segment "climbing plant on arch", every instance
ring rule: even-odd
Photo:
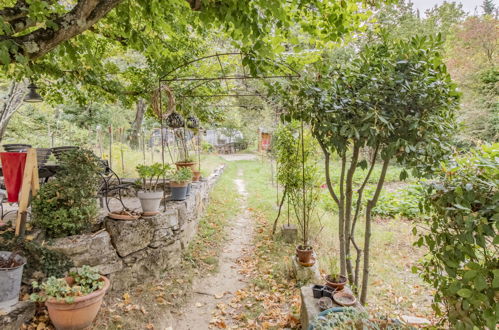
[[[360,301],[365,304],[367,297],[371,235],[371,211],[378,201],[390,163],[397,163],[412,168],[415,175],[425,175],[451,150],[445,142],[454,127],[454,111],[459,97],[439,54],[440,39],[417,38],[407,41],[393,42],[379,36],[362,47],[360,51],[349,60],[336,65],[330,65],[322,61],[309,71],[309,77],[286,85],[274,85],[269,87],[270,94],[281,102],[288,113],[283,116],[285,120],[299,119],[308,122],[324,154],[326,181],[330,195],[338,207],[340,254],[340,268],[342,274],[347,275],[354,290],[360,292]],[[332,182],[330,175],[330,156],[337,153],[341,160],[341,173],[339,182]],[[365,200],[364,191],[377,163],[381,163],[381,174],[374,188],[374,193]],[[355,186],[353,179],[357,168],[367,169],[367,173],[360,186]],[[356,230],[361,213],[365,214],[365,234],[361,238]],[[361,148],[371,148],[372,159],[361,159]],[[401,180],[408,174],[402,171]]]

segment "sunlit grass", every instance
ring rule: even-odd
[[[431,317],[431,291],[416,274],[412,274],[411,268],[424,253],[421,249],[415,247],[411,244],[415,239],[411,232],[414,223],[393,218],[392,220],[376,220],[372,225],[371,252],[371,267],[369,284],[368,306],[371,311],[380,311],[396,316],[403,314]],[[248,198],[249,206],[266,220],[270,228],[277,214],[277,191],[276,186],[271,184],[272,180],[270,162],[258,160],[259,161],[243,161],[237,162],[237,166],[244,170],[246,183],[249,194]],[[325,273],[329,272],[331,261],[338,263],[339,257],[338,224],[337,214],[331,210],[320,209],[321,217],[312,224],[312,234],[313,244],[319,257],[320,268]],[[292,254],[295,247],[279,242],[285,246],[277,251],[268,251],[276,260],[283,260],[286,254]],[[356,234],[358,244],[363,245],[364,224],[364,218],[362,215],[356,227]],[[401,168],[394,167],[388,171],[387,181],[397,182]],[[287,212],[285,203],[279,222],[279,228],[287,219]],[[339,167],[333,167],[333,182],[337,182],[339,175]],[[324,197],[329,200],[324,205],[334,203],[325,190]],[[377,179],[379,172],[376,168],[373,174],[373,180]],[[291,211],[291,222],[294,221]],[[278,196],[282,196],[281,188]]]

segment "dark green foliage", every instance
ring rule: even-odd
[[[101,178],[99,174],[103,169],[97,157],[91,151],[80,149],[65,153],[60,162],[61,169],[55,178],[42,186],[37,196],[33,199],[32,206],[33,222],[35,226],[44,230],[48,237],[53,238],[79,234],[88,229],[92,221],[97,215],[97,193]]]
[[[497,293],[499,286],[499,143],[492,146],[484,146],[481,150],[458,158],[444,165],[437,181],[429,185],[425,197],[424,210],[432,216],[427,222],[429,230],[421,233],[416,245],[428,247],[429,252],[423,262],[420,270],[424,280],[436,288],[434,308],[438,314],[445,314],[441,309],[443,303],[447,317],[454,329],[482,329],[486,326],[490,329],[495,329],[499,316]]]
[[[61,277],[74,265],[68,257],[61,253],[47,249],[46,247],[41,246],[38,242],[32,241],[26,241],[23,239],[14,239],[3,234],[0,238],[0,250],[5,251],[16,251],[28,260],[24,267],[23,278],[27,280],[31,278],[33,273],[40,270],[46,277],[52,276]]]

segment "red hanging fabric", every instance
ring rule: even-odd
[[[2,170],[4,179],[4,183],[7,191],[8,198],[8,202],[15,203],[13,202],[18,202],[18,199],[23,179],[24,170],[27,156],[27,153],[9,152],[1,152],[0,157],[2,165]]]

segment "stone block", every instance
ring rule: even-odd
[[[128,275],[133,282],[138,281],[147,277],[152,277],[157,278],[167,270],[179,264],[181,260],[182,254],[180,246],[180,241],[176,240],[169,245],[155,249],[151,248],[144,249],[131,254],[122,259],[126,266],[126,272],[131,273]]]
[[[119,270],[124,266],[111,243],[111,238],[108,232],[103,230],[92,234],[79,235],[56,239],[51,244],[46,246],[48,248],[55,251],[60,252],[69,257],[77,267],[85,265],[89,265],[97,268],[98,271],[106,275]]]
[[[166,209],[156,216],[148,218],[155,230],[156,229],[162,229],[174,227],[179,225],[179,210],[173,205],[169,205],[171,206],[166,208]]]
[[[297,280],[297,282],[304,284],[309,283],[322,283],[323,281],[319,271],[318,261],[316,261],[314,265],[310,267],[305,267],[301,265],[298,261],[296,256],[291,257],[291,264],[290,273],[291,277]]]
[[[29,322],[33,318],[35,314],[36,304],[30,301],[20,301],[15,305],[7,309],[0,309],[0,329],[5,330],[19,330],[24,323]]]
[[[151,242],[148,246],[152,248],[157,248],[163,246],[172,244],[175,240],[173,231],[169,228],[160,228],[162,229],[157,229],[154,233],[154,234],[153,238]]]
[[[321,312],[319,306],[317,305],[317,301],[313,296],[312,289],[313,285],[307,285],[300,288],[301,298],[301,305],[300,318],[302,330],[307,330],[311,322],[314,321],[315,317]]]
[[[106,228],[110,235],[112,243],[116,250],[119,256],[124,257],[147,247],[152,241],[154,234],[154,228],[152,225],[152,219],[148,218],[142,218],[130,221],[114,220],[109,218],[106,221]]]
[[[282,227],[281,231],[281,235],[284,241],[288,243],[293,243],[297,240],[298,234],[298,230],[295,224],[284,224]]]

